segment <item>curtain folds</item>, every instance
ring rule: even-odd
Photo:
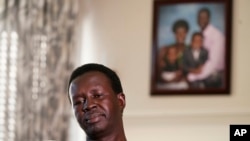
[[[13,33],[17,34],[18,38],[17,48],[18,48],[17,58],[16,85],[17,90],[16,93],[15,124],[15,141],[43,141],[47,140],[68,141],[68,135],[69,119],[71,114],[70,105],[67,98],[67,82],[70,71],[72,70],[75,64],[76,44],[74,38],[77,25],[77,21],[79,10],[79,0],[0,0],[0,28],[0,32],[9,34]],[[8,135],[4,138],[8,141]]]

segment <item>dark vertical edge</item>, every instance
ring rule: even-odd
[[[150,87],[151,85],[150,89],[150,93],[152,96],[155,92],[156,78],[156,71],[157,73],[156,69],[157,63],[156,64],[157,58],[156,60],[157,54],[157,32],[158,16],[158,3],[157,1],[153,1],[153,15],[152,13],[153,17],[152,32],[151,39],[152,37],[151,49],[152,53],[151,51],[151,72]]]
[[[226,0],[226,17],[225,15],[226,21],[225,19],[226,27],[226,45],[226,55],[225,53],[226,61],[225,59],[226,67],[226,83],[226,88],[225,92],[229,94],[231,94],[231,79],[232,73],[231,75],[232,69],[232,63],[231,61],[233,57],[232,54],[232,46],[233,48],[232,41],[232,35],[233,29],[232,31],[233,25],[233,15],[232,0]]]

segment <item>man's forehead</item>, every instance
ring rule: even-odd
[[[103,72],[97,71],[88,71],[90,72],[86,72],[78,76],[74,79],[73,79],[72,83],[75,83],[84,82],[88,80],[92,80],[105,81],[109,81],[109,79]]]
[[[209,13],[206,11],[202,11],[198,14],[201,15],[207,15],[208,17]]]
[[[70,94],[73,96],[83,93],[87,93],[88,89],[89,90],[92,92],[99,92],[97,91],[102,90],[106,88],[106,87],[98,83],[94,84],[89,84],[87,87],[86,85],[84,86],[73,83],[72,83],[70,87]]]
[[[102,86],[111,87],[110,79],[103,73],[98,71],[89,71],[91,72],[87,72],[77,77],[71,82],[70,87],[70,91],[73,92],[71,91],[76,91],[77,89],[82,88],[83,85],[88,86],[97,86],[95,87]],[[82,85],[81,86],[81,87],[78,86]]]

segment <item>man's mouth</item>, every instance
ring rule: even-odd
[[[86,123],[91,124],[99,122],[104,116],[103,114],[99,113],[92,113],[94,114],[89,114],[85,116],[85,121]]]

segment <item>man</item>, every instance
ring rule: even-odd
[[[207,8],[203,8],[199,10],[198,15],[198,23],[201,29],[202,33],[204,37],[204,41],[203,46],[207,49],[209,53],[208,57],[208,61],[196,72],[200,73],[196,75],[191,74],[187,76],[190,81],[194,81],[198,80],[203,79],[206,81],[206,87],[216,88],[217,87],[222,87],[223,85],[223,77],[224,63],[225,43],[225,38],[223,34],[215,27],[210,23],[210,12]]]
[[[87,136],[87,141],[126,141],[123,125],[122,115],[125,107],[125,94],[124,96],[120,80],[116,73],[110,69],[102,65],[98,64],[88,64],[81,66],[72,72],[69,82],[69,98],[73,108],[75,116],[80,126],[85,132]]]

